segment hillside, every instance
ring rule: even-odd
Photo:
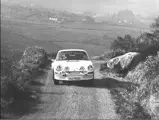
[[[124,36],[125,34],[129,34],[136,37],[142,32],[148,31],[148,28],[142,28],[139,26],[131,25],[131,26],[124,24],[118,24],[116,18],[120,16],[121,19],[124,19],[122,14],[125,14],[132,11],[121,12],[115,16],[117,17],[113,18],[104,19],[109,22],[99,23],[95,21],[97,18],[92,17],[96,14],[86,13],[72,13],[65,11],[60,11],[53,9],[47,9],[37,5],[18,5],[2,4],[1,13],[1,26],[7,30],[7,32],[2,30],[2,36],[4,40],[6,38],[5,43],[9,42],[13,46],[17,46],[16,42],[12,43],[13,39],[19,43],[18,49],[22,49],[24,50],[26,46],[34,44],[39,45],[45,48],[47,52],[51,52],[55,49],[56,52],[60,48],[77,48],[86,49],[91,56],[95,56],[103,53],[109,50],[110,44],[112,40],[116,39],[117,36]],[[136,17],[133,13],[129,16]],[[8,31],[10,31],[8,36],[7,37]],[[22,42],[18,42],[21,40]]]
[[[96,24],[80,23],[60,24],[56,23],[40,22],[29,21],[10,19],[3,18],[2,20],[1,18],[1,27],[6,29],[10,31],[20,37],[19,39],[21,39],[27,43],[25,46],[27,46],[27,44],[33,44],[31,43],[37,44],[37,43],[41,45],[49,52],[50,52],[59,46],[63,48],[79,48],[86,49],[91,56],[98,55],[102,54],[104,51],[108,51],[110,46],[110,42],[115,39],[116,39],[117,36],[124,36],[124,34],[129,34],[134,36],[138,36],[139,35],[141,31],[146,31],[148,30],[128,27],[124,27],[120,26],[105,24]],[[9,38],[10,37],[2,33],[2,38],[4,35],[8,38],[6,39],[12,40]],[[21,49],[25,49],[24,44],[19,46],[19,49],[22,45]],[[27,37],[28,41],[24,40],[24,37]],[[53,47],[55,43],[57,46]]]
[[[101,23],[117,25],[130,27],[141,28],[149,28],[149,26],[152,22],[153,19],[151,18],[150,20],[150,16],[146,18],[135,14],[134,15],[133,11],[126,9],[127,10],[122,10],[117,13],[106,15],[101,15],[96,13],[88,12],[79,12],[75,13],[71,12],[56,10],[53,7],[52,9],[43,7],[43,6],[36,4],[30,4],[32,3],[28,4],[22,4],[2,3],[1,8],[1,17],[4,18],[11,18],[24,20],[39,21],[43,21],[47,22],[63,24],[66,23],[77,23],[75,22],[94,24]]]
[[[128,10],[121,10],[123,11],[119,11],[116,15],[115,13],[111,18],[112,20],[117,22],[119,24],[125,24],[135,26],[139,25],[137,26],[144,26],[144,25],[148,27],[148,25],[147,24],[143,24],[145,23],[141,20],[143,19],[133,13],[132,11]]]
[[[28,36],[23,35],[19,33],[16,31],[11,30],[4,27],[1,27],[1,45],[6,46],[7,46],[12,49],[23,51],[29,46],[35,46],[33,45],[40,46],[44,47],[46,51],[50,52],[53,51],[53,52],[58,50],[62,48],[61,47],[51,42],[40,41],[32,38]]]
[[[134,14],[133,11],[132,11],[128,9],[124,9],[126,10],[121,10],[118,12],[113,14],[109,14],[104,16],[96,16],[94,17],[96,21],[101,22],[109,23],[118,25],[122,26],[126,26],[138,28],[149,28],[149,26],[155,18],[156,17],[149,19],[151,18],[145,17],[143,17],[139,15]]]
[[[94,21],[94,19],[86,15],[76,15],[78,14],[71,13],[64,11],[60,11],[52,9],[47,9],[40,6],[35,6],[31,4],[32,5],[18,5],[4,4],[3,2],[1,9],[1,17],[4,18],[20,19],[23,20],[40,21],[44,21],[58,23],[76,22],[86,22],[93,23]]]

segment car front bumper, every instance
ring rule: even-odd
[[[94,79],[94,70],[93,72],[89,72],[84,74],[77,74],[75,75],[71,74],[61,73],[55,72],[54,75],[54,79],[58,80],[69,81],[76,81],[89,80]]]

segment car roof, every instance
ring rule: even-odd
[[[64,50],[59,50],[59,52],[68,51],[82,51],[87,52],[85,50],[81,49],[62,49]]]

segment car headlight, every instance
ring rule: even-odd
[[[80,71],[85,71],[85,69],[82,65],[82,67],[80,67]]]
[[[93,66],[91,65],[88,66],[88,71],[93,71]]]
[[[62,70],[62,66],[60,65],[59,64],[56,68],[56,71],[61,71]]]
[[[66,66],[64,70],[67,72],[71,69],[67,66],[67,68]]]

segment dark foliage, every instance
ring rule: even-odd
[[[49,53],[48,56],[50,59],[55,59],[57,54],[56,52],[52,52],[54,53]]]
[[[152,30],[152,32],[150,33],[146,32],[141,34],[139,37],[135,38],[129,35],[126,35],[123,37],[118,36],[116,40],[113,41],[111,45],[111,50],[114,52],[111,52],[109,56],[111,55],[112,57],[119,56],[117,55],[121,53],[122,50],[122,53],[131,52],[138,52],[142,54],[143,54],[144,57],[155,54],[156,54],[158,50],[159,52],[159,16],[151,26]]]
[[[23,103],[25,101],[27,101],[28,102],[24,104],[27,104],[33,100],[36,100],[31,96],[36,96],[36,94],[33,88],[29,86],[31,82],[35,79],[35,77],[39,76],[38,71],[38,69],[34,69],[30,68],[22,67],[21,66],[20,62],[19,62],[22,57],[22,53],[18,51],[9,49],[7,46],[3,45],[1,47],[1,105],[0,103],[1,111],[1,117],[3,118],[5,114],[5,113],[9,112],[13,113],[17,110],[15,106],[14,109],[10,106],[18,105],[16,106],[22,106],[21,103]],[[20,107],[20,109],[24,109],[26,108]],[[25,57],[27,57],[26,54]],[[27,107],[26,105],[25,107]],[[28,107],[27,109],[29,109]],[[34,56],[33,57],[34,59]]]
[[[156,114],[151,111],[149,104],[149,100],[150,96],[155,95],[153,94],[159,93],[159,42],[159,16],[152,25],[151,27],[153,32],[149,33],[142,33],[139,37],[135,38],[131,37],[130,35],[126,35],[123,37],[116,37],[118,38],[112,42],[111,48],[113,52],[111,53],[113,57],[114,53],[115,51],[117,55],[119,51],[130,52],[139,52],[141,57],[140,61],[132,68],[134,69],[128,69],[128,73],[124,78],[126,81],[134,83],[132,84],[137,84],[130,92],[129,88],[131,86],[130,84],[129,86],[124,88],[119,86],[119,87],[112,89],[111,92],[115,101],[116,107],[116,112],[121,115],[122,119],[132,119],[130,120],[137,119],[143,119],[158,120],[158,118]],[[115,72],[108,69],[106,63],[102,65],[101,66],[101,70],[103,70],[107,72]]]
[[[113,41],[111,45],[111,49],[114,51],[121,50],[123,50],[127,52],[132,51],[137,51],[134,49],[136,48],[135,45],[134,41],[135,43],[135,38],[133,38],[133,37],[129,35],[126,35],[123,37],[118,36],[116,40]]]
[[[24,68],[25,67],[31,69],[36,69],[42,67],[40,66],[45,66],[45,64],[47,61],[48,60],[46,51],[42,48],[37,46],[31,46],[33,47],[28,47],[24,52],[22,56],[21,62],[21,66],[22,64]]]

